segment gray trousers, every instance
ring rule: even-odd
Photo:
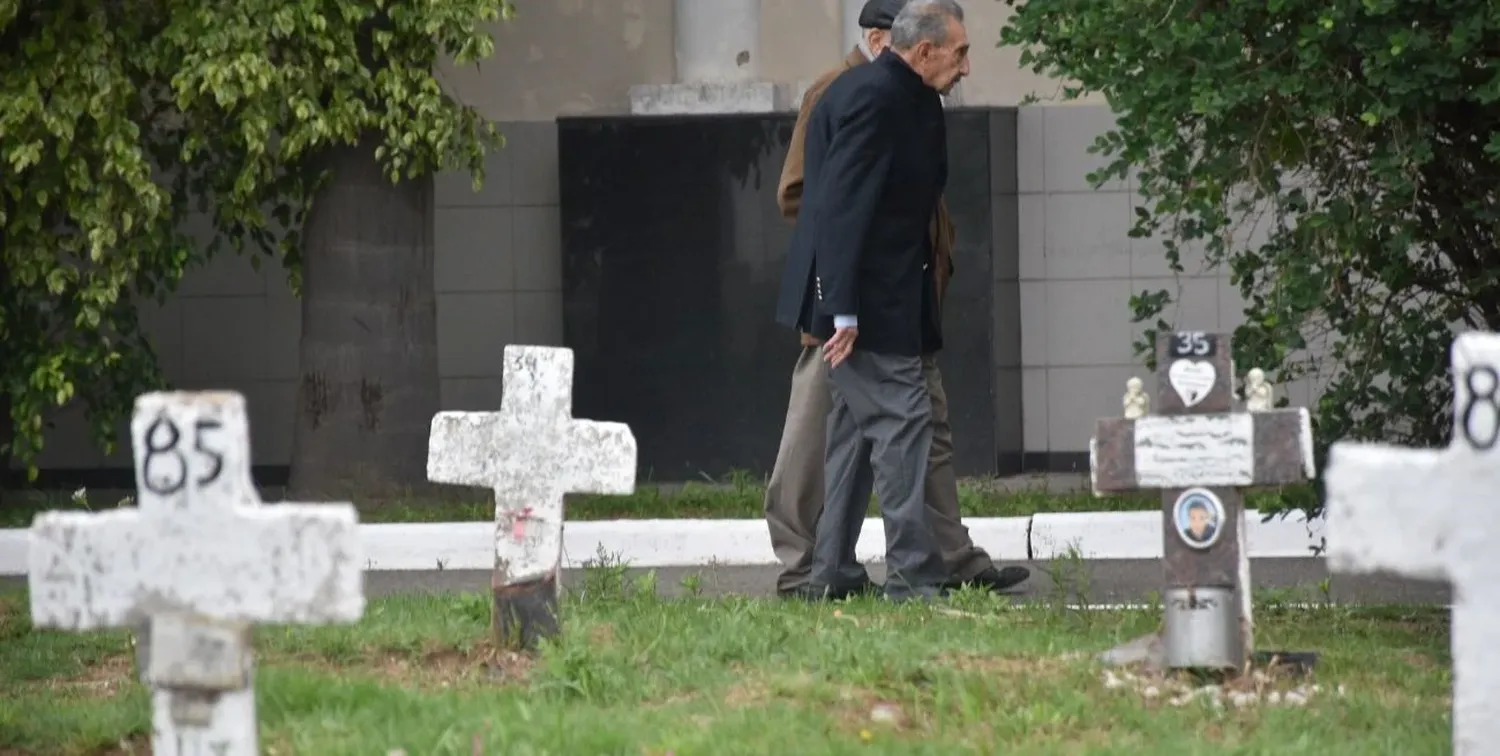
[[[774,552],[783,567],[777,581],[777,589],[787,590],[808,584],[816,524],[825,503],[825,462],[828,420],[832,405],[827,366],[820,345],[803,347],[792,372],[788,408],[776,458],[765,492],[764,511]],[[995,564],[989,554],[975,544],[961,518],[956,472],[953,466],[954,446],[946,392],[936,358],[930,354],[921,360],[931,407],[932,442],[928,458],[925,495],[929,519],[952,580],[969,580]]]
[[[931,441],[931,408],[921,358],[878,354],[856,349],[841,366],[828,370],[832,404],[826,438],[826,502],[817,523],[810,578],[813,588],[839,588],[858,582],[864,572],[855,555],[855,549],[873,488],[877,493],[886,536],[886,594],[893,598],[935,594],[948,576],[929,520],[924,494]]]

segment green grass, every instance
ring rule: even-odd
[[[1258,647],[1323,651],[1313,681],[1323,689],[1303,706],[1214,706],[1204,699],[1176,707],[1135,687],[1108,688],[1091,654],[1157,627],[1159,611],[1073,611],[1053,605],[1007,606],[998,598],[965,593],[939,606],[894,606],[873,600],[819,606],[746,598],[657,599],[651,576],[629,585],[622,571],[594,569],[565,601],[565,635],[532,658],[494,653],[486,643],[488,602],[482,595],[425,595],[373,600],[358,625],[317,628],[265,628],[258,630],[257,696],[264,754],[379,755],[399,748],[410,754],[567,755],[820,754],[1222,754],[1410,755],[1450,753],[1448,626],[1445,611],[1426,608],[1375,609],[1262,607],[1257,615]],[[122,740],[141,752],[149,731],[148,697],[134,679],[125,633],[70,634],[30,629],[22,594],[0,597],[0,754],[116,754]],[[894,723],[871,720],[877,706],[898,713]],[[1304,681],[1273,680],[1271,687],[1288,690]]]
[[[723,482],[663,486],[646,483],[638,486],[636,493],[624,496],[570,495],[566,503],[568,520],[708,518],[763,518],[764,483],[747,475],[733,475]],[[1157,495],[1095,497],[1086,492],[1056,493],[1040,489],[1011,490],[992,479],[967,479],[960,482],[960,507],[964,517],[1019,517],[1045,512],[1130,511],[1157,510],[1161,505]],[[450,495],[438,497],[408,497],[374,503],[353,496],[363,522],[439,522],[492,521],[494,500],[483,490],[454,487]],[[0,508],[0,527],[28,527],[35,513],[50,509],[109,508],[133,492],[125,491],[91,491],[83,501],[75,500],[70,491],[7,491],[4,506]],[[1277,506],[1282,499],[1299,503],[1311,497],[1305,488],[1253,493],[1248,505],[1264,509]],[[266,502],[280,500],[281,492],[267,489],[261,495]]]

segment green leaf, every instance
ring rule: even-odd
[[[1486,0],[1442,0],[1426,3],[1368,0],[1346,5],[1302,0],[1230,0],[1212,4],[1113,0],[1005,1],[1014,12],[1000,39],[1034,72],[1066,82],[1064,100],[1101,94],[1121,117],[1099,144],[1108,166],[1088,176],[1093,182],[1133,172],[1140,197],[1131,236],[1164,238],[1163,257],[1177,270],[1181,248],[1200,248],[1209,269],[1227,272],[1245,306],[1232,340],[1236,364],[1262,367],[1280,383],[1316,390],[1315,425],[1319,461],[1332,441],[1347,438],[1426,446],[1445,444],[1451,431],[1448,349],[1455,325],[1500,332],[1500,245],[1493,244],[1500,217],[1500,78],[1485,50],[1500,50],[1500,5]],[[1132,315],[1148,336],[1135,345],[1145,361],[1173,297],[1171,287],[1131,298]],[[1309,500],[1300,504],[1315,515],[1321,505]]]
[[[495,49],[488,22],[512,17],[507,0],[389,0],[375,3],[215,2],[32,5],[19,17],[19,4],[0,0],[0,157],[0,334],[6,344],[0,374],[17,433],[9,453],[35,476],[34,459],[45,443],[43,418],[64,403],[81,402],[100,446],[108,447],[138,393],[166,385],[147,335],[139,325],[138,303],[161,300],[226,244],[260,266],[260,254],[274,255],[295,290],[300,284],[299,227],[318,188],[317,167],[323,153],[373,133],[381,138],[380,166],[390,174],[465,169],[482,176],[470,158],[501,145],[498,136],[474,109],[444,95],[432,71],[440,57],[484,58]],[[184,234],[192,215],[213,223],[206,240]]]

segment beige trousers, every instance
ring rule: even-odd
[[[793,371],[791,391],[781,442],[763,503],[774,551],[783,568],[777,587],[782,591],[808,582],[816,525],[825,501],[825,460],[827,419],[832,403],[821,345],[804,346]],[[925,501],[931,525],[946,566],[954,579],[967,580],[993,565],[990,555],[974,545],[960,517],[956,474],[952,465],[953,445],[946,395],[934,356],[928,355],[921,360],[932,406],[931,421],[933,433],[925,488]]]

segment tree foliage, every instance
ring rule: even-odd
[[[392,181],[463,165],[480,181],[484,151],[500,143],[492,124],[442,92],[433,70],[440,54],[464,63],[490,56],[494,45],[485,25],[512,14],[507,0],[148,0],[130,3],[69,0],[41,3],[0,0],[0,326],[0,453],[31,462],[42,445],[45,413],[76,397],[84,402],[98,441],[108,448],[136,393],[162,384],[154,356],[137,320],[137,304],[169,295],[186,269],[222,246],[280,257],[296,282],[300,225],[322,177],[313,159],[322,151],[378,134],[381,167]],[[193,210],[210,213],[216,234],[207,249],[182,234],[182,220]]]
[[[1063,81],[1065,99],[1101,92],[1118,115],[1118,126],[1095,144],[1110,161],[1092,180],[1130,177],[1144,201],[1131,234],[1167,236],[1170,264],[1181,274],[1184,259],[1201,253],[1208,268],[1226,268],[1246,301],[1245,322],[1234,334],[1236,364],[1264,367],[1282,383],[1308,378],[1324,390],[1314,412],[1320,462],[1329,441],[1351,438],[1430,446],[1444,441],[1451,426],[1448,350],[1455,329],[1500,330],[1497,182],[1500,174],[1500,5],[1489,0],[1365,0],[1343,3],[1272,0],[1009,0],[1016,12],[1001,42],[1022,49],[1022,64]],[[1168,291],[1149,291],[1131,299],[1137,320],[1168,328],[1159,317],[1172,298]]]

